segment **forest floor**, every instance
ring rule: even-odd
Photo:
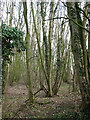
[[[35,105],[30,105],[28,101],[26,103],[26,101],[28,98],[28,90],[26,86],[22,83],[21,82],[19,83],[15,83],[14,86],[8,86],[6,90],[6,92],[3,96],[2,110],[2,114],[3,118],[51,118],[55,117],[58,113],[62,113],[62,114],[66,111],[71,111],[71,112],[75,110],[75,93],[72,92],[72,89],[70,85],[64,83],[62,84],[58,93],[58,96],[50,97],[45,97],[45,95],[43,91],[40,92],[36,95],[35,100],[36,101]],[[77,95],[77,109],[81,100],[79,95]]]

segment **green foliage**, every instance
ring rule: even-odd
[[[15,54],[13,50],[13,48],[17,48],[17,52],[20,52],[25,50],[26,48],[25,44],[26,44],[23,40],[23,34],[25,34],[21,31],[16,28],[18,27],[12,28],[14,27],[11,28],[5,24],[4,25],[2,21],[1,29],[2,31],[2,37],[1,35],[2,39],[2,57],[4,61],[10,61],[9,56],[10,55],[14,55]]]
[[[26,43],[27,42],[23,41],[23,34],[25,34],[21,31],[16,28],[18,27],[12,27],[8,26],[2,22],[1,27],[1,32],[2,30],[1,34],[2,33],[0,36],[2,39],[2,68],[3,82],[3,88],[4,86],[5,72],[6,63],[9,62],[7,63],[11,63],[10,57],[8,56],[12,56],[16,53],[14,52],[18,52],[25,51],[26,47]]]

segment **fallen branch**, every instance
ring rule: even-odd
[[[34,92],[34,96],[40,92],[42,90],[44,90],[42,88],[40,89],[35,93]]]
[[[46,88],[45,88],[43,84],[40,89],[36,92],[35,91],[34,96],[40,92],[42,89],[45,93],[46,95],[48,92]],[[27,103],[30,99],[29,98],[24,102]]]
[[[47,90],[44,86],[43,84],[40,89],[35,93],[34,92],[34,96],[40,92],[42,89],[45,93],[46,95],[48,91]]]

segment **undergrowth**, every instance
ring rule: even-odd
[[[68,111],[66,111],[62,113],[58,113],[53,116],[53,118],[61,120],[90,120],[90,116],[86,114],[82,113],[78,113],[73,111],[74,112]]]

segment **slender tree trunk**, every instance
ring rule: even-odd
[[[45,64],[47,75],[47,77],[49,72],[48,65],[48,46],[46,33],[45,24],[45,19],[46,11],[42,11],[46,8],[44,8],[45,3],[42,2],[41,5],[41,9],[42,23],[43,35],[43,39],[45,51]]]
[[[58,37],[57,50],[57,64],[56,75],[55,82],[53,88],[53,94],[56,95],[58,91],[58,85],[60,78],[60,39],[61,39],[63,38],[59,38],[59,30],[58,33]]]
[[[26,53],[26,57],[27,71],[27,75],[29,87],[29,97],[30,103],[34,103],[34,97],[32,89],[32,85],[31,76],[30,63],[30,58],[29,60],[30,56],[30,35],[28,25],[27,12],[27,3],[25,2],[23,2],[24,12],[24,17],[26,25],[26,38],[25,39],[27,43],[27,47],[26,45],[27,48]]]
[[[37,30],[35,17],[34,12],[33,6],[33,2],[31,2],[31,6],[33,18],[35,31],[37,40],[38,48],[40,59],[41,64],[43,72],[44,72],[45,77],[46,81],[48,81],[48,77],[46,73],[46,71],[44,67],[44,63],[41,51],[40,45],[39,34]],[[44,90],[47,91],[45,87],[42,85]]]
[[[49,68],[48,81],[48,88],[49,94],[48,92],[49,96],[52,96],[52,90],[51,81],[51,77],[52,63],[52,47],[53,33],[53,24],[54,10],[54,2],[51,2],[50,5],[50,20],[51,18],[49,25]]]
[[[14,8],[14,2],[12,2],[10,14],[10,18],[9,22],[10,28],[12,25],[13,16]]]
[[[3,83],[2,78],[2,61],[1,63],[2,59],[2,39],[0,35],[0,102],[1,100],[2,88],[2,81]],[[2,34],[1,25],[0,27],[0,34]],[[1,14],[0,16],[1,18]]]
[[[88,74],[90,75],[90,33],[88,33]],[[90,30],[90,0],[88,3],[88,13],[89,21],[88,19],[89,28],[89,32]],[[89,78],[89,85],[90,83],[90,77]]]
[[[63,25],[59,28],[58,26],[58,38],[57,42],[58,40],[57,45],[57,59],[56,66],[57,64],[56,73],[55,82],[52,88],[53,92],[53,95],[57,95],[58,92],[63,79],[65,74],[65,70],[67,61],[67,54],[66,52],[65,57],[63,56],[64,52],[64,49],[65,45],[64,47],[63,34],[64,30]],[[62,65],[62,59],[64,59],[64,63]],[[60,36],[61,34],[61,38]]]

